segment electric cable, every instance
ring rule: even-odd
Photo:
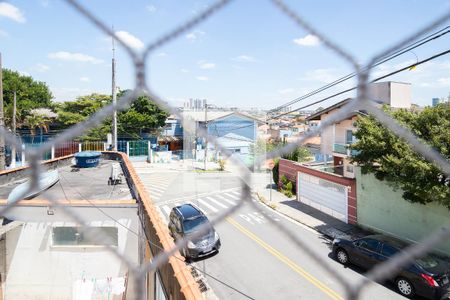
[[[375,67],[386,62],[395,58],[420,46],[427,43],[439,38],[449,33],[450,31],[450,26],[448,26],[423,38],[413,43],[398,50],[386,58],[382,59],[373,65],[372,67]],[[279,106],[269,111],[269,113],[278,111],[286,107],[319,93],[336,85],[354,77],[358,74],[353,72],[321,87],[291,101],[285,104]],[[367,70],[366,66],[363,70]]]
[[[421,61],[412,64],[384,75],[370,81],[370,83],[374,83],[378,81],[386,78],[416,66],[417,66],[432,60],[444,55],[449,54],[450,50],[446,50]],[[296,109],[289,112],[279,114],[275,116],[273,116],[267,119],[267,121],[278,118],[282,116],[287,115],[293,112],[295,112],[314,105],[320,103],[337,96],[351,91],[357,89],[357,85],[353,87],[326,97]]]

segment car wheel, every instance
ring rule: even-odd
[[[347,253],[344,249],[340,248],[339,247],[336,251],[336,258],[338,262],[344,265],[348,264],[349,260],[349,257]]]
[[[412,286],[411,282],[404,278],[398,278],[396,281],[396,285],[397,289],[402,295],[406,297],[410,297],[413,296],[414,292],[413,286]]]

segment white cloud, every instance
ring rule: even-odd
[[[240,55],[231,59],[231,60],[239,62],[254,62],[257,60],[253,57],[248,55],[243,54],[245,55]]]
[[[85,76],[81,77],[80,76],[80,81],[83,82],[90,82],[90,78]]]
[[[169,55],[165,52],[160,52],[155,55],[158,57],[165,57]]]
[[[325,68],[321,69],[318,69],[306,72],[304,76],[299,78],[299,80],[310,81],[318,81],[322,83],[329,83],[339,78],[340,76],[341,75],[337,74],[336,70],[331,68]]]
[[[151,13],[152,13],[156,12],[157,8],[153,5],[147,5],[146,8],[147,11]]]
[[[186,35],[186,37],[188,40],[193,42],[194,41],[198,40],[207,33],[203,32],[204,31],[195,31],[193,32],[192,32]]]
[[[73,53],[65,51],[58,51],[60,52],[49,53],[48,56],[51,59],[61,60],[65,61],[86,62],[95,64],[99,64],[103,62],[104,61],[93,57],[92,56],[80,53]]]
[[[47,72],[50,68],[49,66],[41,63],[37,63],[32,69],[42,73]]]
[[[139,39],[130,33],[126,31],[116,31],[115,33],[117,36],[118,37],[130,47],[136,49],[136,50],[140,50],[144,48],[144,43]]]
[[[75,88],[61,87],[57,87],[55,88],[51,88],[52,94],[54,95],[55,101],[59,102],[66,101],[70,101],[74,100],[78,97],[84,95],[90,94],[94,92],[106,93],[106,91],[102,91],[96,90],[96,91],[86,88]]]
[[[0,16],[2,16],[10,19],[19,23],[24,23],[27,21],[26,20],[23,14],[20,10],[20,9],[13,5],[5,2],[1,2],[0,5]]]
[[[209,79],[209,77],[203,76],[197,76],[196,79],[202,81],[208,81]]]
[[[437,80],[440,85],[445,86],[445,87],[450,86],[450,77],[442,77],[444,78],[440,78]]]
[[[215,68],[216,65],[213,63],[205,61],[199,61],[198,64],[201,69],[211,69]]]
[[[180,72],[184,73],[188,73],[191,72],[187,69],[182,68],[181,70],[180,68]]]
[[[295,90],[292,88],[284,88],[286,89],[282,89],[278,90],[278,93],[283,94],[289,94],[294,92]]]
[[[9,36],[8,32],[5,31],[0,29],[0,37],[8,37]]]
[[[293,42],[301,46],[316,46],[320,44],[320,39],[313,35],[309,34],[302,38],[300,38],[294,39]]]

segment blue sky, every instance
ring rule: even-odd
[[[201,98],[220,106],[273,108],[351,72],[351,67],[314,37],[298,27],[268,0],[236,0],[205,22],[158,49],[149,57],[147,73],[148,85],[158,94],[176,106],[191,98]],[[77,96],[93,92],[111,93],[111,40],[64,1],[58,0],[19,1],[0,2],[0,46],[4,67],[22,72],[48,84],[57,101],[72,100]],[[450,0],[318,1],[287,1],[295,10],[318,29],[355,56],[361,63],[380,51],[450,10]],[[137,49],[150,42],[207,7],[213,1],[159,1],[79,0],[85,7],[118,32]],[[446,55],[414,70],[397,75],[392,80],[412,83],[413,102],[422,105],[430,105],[432,97],[448,97],[450,90],[450,56]],[[450,44],[450,34],[414,50],[373,70],[375,75],[381,75],[406,64],[421,60],[448,49]],[[120,47],[117,51],[117,85],[123,89],[134,87],[134,72],[129,58]],[[300,103],[304,105],[355,84],[352,80]],[[326,106],[353,94],[348,94],[320,105]],[[449,22],[436,29],[448,26]]]

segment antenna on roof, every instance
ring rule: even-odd
[[[116,105],[116,95],[115,72],[115,37],[116,36],[112,35],[112,86],[112,102],[114,106]],[[114,108],[113,112],[112,121],[112,143],[111,147],[113,151],[117,151],[117,112],[116,108]],[[112,31],[115,35],[114,31],[114,28],[112,25]]]

